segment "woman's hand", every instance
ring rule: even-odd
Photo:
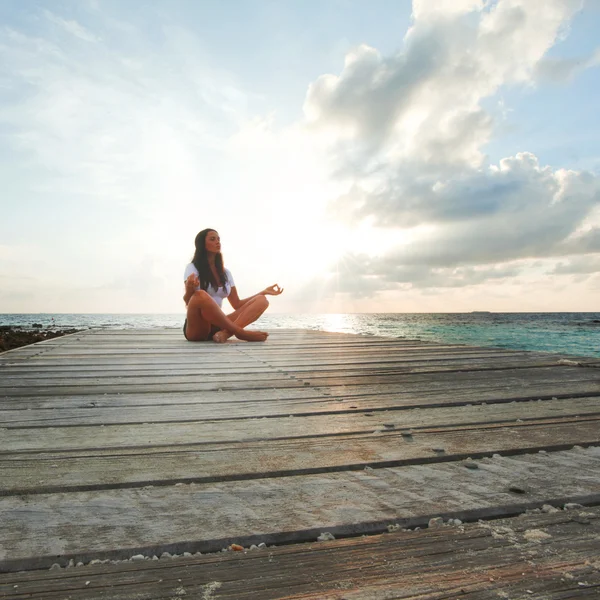
[[[193,293],[197,288],[200,284],[198,276],[194,273],[193,273],[188,276],[188,277],[185,283],[186,292],[191,293]]]
[[[188,276],[185,282],[185,293],[183,299],[187,307],[190,300],[197,288],[200,284],[198,276],[193,273]]]
[[[278,284],[274,284],[264,289],[261,293],[261,294],[266,295],[275,295],[273,296],[280,295],[284,290],[284,288],[281,288]]]

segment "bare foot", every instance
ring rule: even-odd
[[[252,330],[242,330],[241,332],[236,334],[236,336],[239,339],[251,342],[262,342],[267,340],[268,334],[267,332],[258,331]]]
[[[212,338],[216,343],[226,343],[230,336],[226,331],[222,330],[215,333]]]

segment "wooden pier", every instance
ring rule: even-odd
[[[0,354],[0,599],[265,599],[518,598],[600,598],[600,359],[304,330],[274,330],[265,345],[231,341],[224,345],[186,342],[178,329],[89,330]]]

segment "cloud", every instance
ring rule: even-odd
[[[46,189],[126,203],[132,196],[132,190],[148,201],[167,189],[172,192],[173,178],[188,182],[188,190],[200,184],[202,171],[211,159],[224,151],[226,139],[221,130],[235,131],[244,114],[244,94],[227,75],[210,68],[197,58],[201,53],[197,43],[189,34],[167,23],[163,24],[161,46],[152,44],[133,28],[120,29],[111,22],[111,46],[106,46],[99,36],[73,21],[44,11],[47,21],[37,33],[7,29],[0,33],[0,45],[5,57],[5,78],[17,92],[0,106],[0,124],[8,128],[6,140],[12,150],[42,169],[47,182]],[[96,42],[93,49],[82,49],[80,40]],[[98,14],[95,23],[100,30],[103,26],[103,15]],[[57,30],[71,33],[68,37],[52,35]]]
[[[414,3],[415,22],[406,35],[402,50],[391,56],[383,56],[374,48],[362,45],[348,54],[341,75],[323,75],[309,86],[304,108],[307,119],[315,130],[326,132],[338,142],[336,150],[341,172],[364,173],[374,168],[409,161],[438,169],[462,165],[474,167],[483,163],[482,146],[489,141],[493,131],[493,118],[482,108],[482,101],[496,93],[503,86],[529,82],[534,68],[557,39],[568,20],[581,7],[577,0],[557,0],[541,3],[512,0],[503,0],[488,7],[481,2],[437,3],[435,9],[425,2]]]
[[[519,275],[522,270],[522,265],[514,264],[497,264],[489,266],[473,266],[424,268],[420,265],[407,263],[397,254],[389,254],[383,257],[366,259],[362,256],[346,256],[344,260],[345,268],[341,269],[340,280],[343,282],[339,288],[343,292],[353,292],[357,289],[366,290],[369,295],[374,291],[379,291],[396,288],[396,283],[405,288],[462,287],[469,285],[475,285],[493,280],[504,279]]]
[[[564,275],[562,274],[593,274],[600,273],[600,256],[576,256],[563,261],[563,259],[555,265],[550,274]]]
[[[501,161],[499,166],[469,173],[440,185],[416,187],[410,190],[386,189],[384,193],[363,198],[364,204],[354,212],[375,216],[379,226],[413,227],[427,223],[430,227],[413,242],[401,246],[387,254],[378,263],[372,259],[363,263],[363,270],[384,280],[412,284],[417,287],[467,285],[497,277],[499,272],[493,265],[522,259],[549,258],[600,251],[600,227],[583,228],[588,218],[600,204],[600,179],[591,173],[552,169],[540,166],[532,154],[521,154]],[[502,276],[516,275],[519,270],[502,271]]]
[[[536,65],[535,72],[535,79],[541,82],[564,83],[570,81],[586,69],[597,67],[600,63],[600,47],[586,57],[573,58],[545,57]]]
[[[600,179],[591,173],[541,167],[536,157],[529,153],[522,153],[480,170],[465,170],[453,178],[439,180],[427,174],[416,180],[402,173],[391,177],[378,190],[368,193],[355,185],[352,192],[354,204],[352,210],[357,219],[373,216],[375,225],[409,228],[424,223],[437,226],[432,239],[412,250],[405,259],[417,264],[435,265],[493,261],[534,256],[546,256],[563,253],[563,246],[569,248],[569,253],[589,251],[592,241],[589,237],[571,238],[594,208],[600,205]],[[344,196],[333,209],[339,212],[347,209],[350,200]]]
[[[44,14],[48,20],[64,29],[68,33],[84,41],[94,43],[100,41],[100,38],[92,33],[78,22],[74,20],[67,20],[60,17],[48,10],[43,10]]]
[[[346,291],[387,289],[391,283],[412,287],[460,287],[515,277],[527,272],[531,261],[600,251],[599,221],[592,218],[600,204],[600,179],[595,173],[543,166],[534,154],[523,150],[492,165],[482,150],[492,138],[498,116],[488,111],[486,101],[508,86],[529,86],[544,68],[545,53],[566,33],[570,18],[582,7],[579,1],[552,0],[543,4],[521,0],[439,2],[413,1],[413,24],[406,35],[401,51],[385,57],[377,49],[362,45],[348,54],[340,75],[323,75],[309,86],[304,107],[309,128],[328,141],[337,179],[346,183],[346,191],[330,203],[330,214],[351,225],[367,221],[375,227],[419,232],[410,243],[403,243],[377,258],[361,255],[352,256],[353,282]]]
[[[482,10],[485,6],[484,0],[437,0],[435,3],[428,0],[413,0],[413,9],[412,13],[415,20],[422,21],[447,18],[477,10]]]

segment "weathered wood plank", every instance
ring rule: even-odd
[[[126,393],[70,395],[58,395],[6,397],[0,398],[1,406],[9,410],[52,409],[98,407],[181,405],[227,401],[228,402],[240,402],[264,400],[269,401],[296,399],[310,399],[327,398],[330,388],[320,388],[303,386],[294,388],[277,388],[242,390],[229,390],[225,392],[217,390],[182,392],[164,390],[157,393],[138,393],[132,392]],[[573,384],[573,390],[589,390],[593,394],[588,381],[581,384]]]
[[[213,355],[218,352],[221,356],[233,353],[246,353],[248,346],[256,346],[247,342],[232,341],[225,344],[217,345],[211,342],[203,343],[192,343],[183,341],[172,344],[154,344],[140,345],[136,343],[125,343],[121,345],[101,344],[63,345],[58,342],[54,345],[40,346],[36,345],[19,349],[19,353],[8,357],[15,360],[20,355],[26,357],[40,354],[40,358],[77,356],[81,358],[94,355],[121,356],[137,355],[141,356],[150,355],[158,356],[181,355],[195,356],[207,353]],[[296,347],[288,345],[276,347],[273,343],[269,349],[256,356],[260,359],[267,359],[284,352],[290,355],[314,355],[318,352],[322,352],[326,356],[333,356],[345,354],[357,354],[371,350],[376,353],[385,355],[396,349],[398,345],[389,344],[383,348],[384,340],[374,340],[370,343],[356,344],[329,344],[328,346],[312,343],[304,347]]]
[[[108,350],[118,353],[122,351],[139,350],[144,353],[178,352],[183,355],[202,355],[208,357],[221,356],[235,353],[243,356],[249,353],[262,359],[290,360],[294,357],[307,358],[319,354],[332,359],[345,354],[352,355],[369,352],[379,355],[396,355],[405,356],[424,354],[430,351],[434,354],[466,354],[471,353],[500,354],[508,352],[525,352],[496,347],[481,347],[469,345],[445,344],[408,344],[400,342],[393,342],[380,338],[370,338],[369,343],[359,342],[349,343],[345,342],[325,343],[316,338],[303,345],[277,342],[271,339],[267,342],[269,346],[251,350],[255,346],[233,339],[224,344],[216,345],[212,342],[200,343],[190,343],[183,340],[171,342],[162,340],[151,340],[143,342],[133,336],[130,340],[115,344],[91,340],[66,344],[58,340],[53,344],[46,342],[17,349],[2,355],[2,362],[10,362],[17,359],[22,354],[32,360],[43,362],[50,356],[56,356],[59,360],[65,355],[72,355],[84,350],[86,357],[98,349],[104,353]],[[31,355],[36,353],[41,353],[39,358]]]
[[[426,524],[432,516],[440,515],[472,520],[484,516],[515,514],[543,502],[600,501],[600,447],[553,453],[483,459],[476,471],[454,463],[411,466],[285,478],[285,486],[279,478],[177,486],[4,497],[0,499],[0,518],[3,524],[0,534],[0,569],[17,570],[48,567],[55,562],[65,562],[71,558],[85,562],[93,558],[125,558],[138,553],[215,551],[232,542],[248,545],[260,541],[271,543],[314,540],[321,531],[347,535],[381,531],[389,523],[399,523],[406,527]],[[519,485],[527,494],[515,494],[509,490]]]
[[[8,367],[2,370],[2,385],[30,386],[37,384],[42,373],[45,380],[53,384],[78,383],[88,386],[90,382],[101,382],[111,379],[123,380],[130,384],[136,384],[142,381],[151,382],[170,380],[178,383],[182,377],[195,379],[201,377],[208,380],[226,377],[229,380],[245,380],[250,375],[258,379],[280,374],[303,376],[307,374],[314,374],[320,377],[359,376],[367,374],[389,374],[439,371],[470,370],[486,368],[514,368],[552,366],[557,364],[556,359],[547,357],[503,355],[493,357],[472,356],[463,358],[425,358],[391,362],[371,362],[328,364],[313,361],[309,363],[293,365],[289,363],[285,366],[264,363],[258,364],[254,363],[245,365],[216,363],[199,365],[192,362],[184,366],[179,363],[167,368],[149,368],[147,364],[142,368],[129,365],[122,365],[118,368],[111,365],[100,369],[89,366],[83,367],[61,366],[54,364],[54,368],[37,367],[35,377],[30,366],[15,368]]]
[[[346,357],[335,356],[330,358],[317,354],[305,358],[256,360],[240,355],[230,367],[251,368],[268,368],[273,365],[279,368],[305,368],[322,367],[329,370],[338,368],[355,367],[365,368],[374,366],[389,367],[409,365],[415,363],[465,361],[469,359],[485,360],[529,358],[557,358],[544,353],[471,351],[473,352],[423,352],[406,354],[392,353],[374,356],[369,352]],[[195,356],[184,356],[174,359],[123,360],[91,357],[85,360],[81,360],[55,357],[51,360],[33,358],[25,362],[3,364],[1,372],[5,375],[15,375],[26,373],[33,365],[43,373],[65,372],[72,373],[90,371],[95,371],[101,365],[117,372],[131,369],[153,371],[155,366],[166,367],[188,371],[195,369],[204,369],[208,371],[215,368],[226,368],[222,357],[206,355],[200,360]]]
[[[458,348],[448,350],[433,348],[415,352],[400,352],[396,351],[379,354],[369,351],[360,352],[353,356],[337,353],[330,357],[317,352],[305,357],[295,355],[293,359],[276,356],[260,362],[242,353],[235,354],[235,363],[230,366],[247,365],[261,366],[266,362],[270,364],[284,367],[329,365],[400,364],[408,362],[431,359],[432,361],[474,357],[515,356],[542,356],[560,359],[560,355],[550,355],[542,353],[532,353],[501,351],[491,351],[487,349],[473,349],[465,350]],[[208,367],[223,367],[223,354],[208,352],[202,354],[200,361],[198,353],[168,357],[158,357],[146,356],[142,359],[134,356],[114,358],[110,356],[100,357],[92,355],[82,359],[77,356],[65,358],[54,355],[35,356],[23,361],[0,362],[4,372],[22,372],[34,366],[45,371],[51,371],[53,367],[74,368],[87,368],[99,366],[109,366],[127,368],[131,365],[146,367],[153,365],[178,367],[185,366],[201,368]]]
[[[424,368],[342,369],[331,371],[323,368],[311,370],[299,369],[282,370],[278,369],[233,369],[229,371],[215,370],[209,373],[180,371],[172,373],[167,370],[153,374],[133,373],[109,373],[93,377],[88,374],[58,375],[42,379],[44,385],[40,385],[40,377],[27,379],[17,376],[5,380],[6,387],[0,385],[0,392],[6,398],[12,393],[17,393],[21,396],[35,395],[40,386],[47,390],[58,387],[58,395],[79,386],[91,389],[97,388],[99,393],[104,393],[106,386],[119,385],[126,389],[143,385],[147,387],[154,386],[168,391],[171,385],[175,386],[211,383],[223,388],[230,384],[231,389],[259,389],[256,384],[262,385],[265,380],[288,382],[300,381],[307,385],[331,388],[357,386],[364,387],[377,385],[377,389],[388,389],[395,384],[399,391],[407,385],[412,389],[422,381],[426,381],[435,387],[443,376],[457,374],[456,378],[445,377],[449,387],[463,383],[470,386],[471,381],[477,381],[477,372],[482,371],[488,374],[489,386],[493,387],[503,380],[509,383],[517,377],[526,384],[537,380],[546,382],[593,381],[600,384],[600,370],[570,367],[566,371],[545,368],[550,365],[514,363],[491,369],[475,361],[467,365],[450,365],[446,368]],[[23,394],[23,388],[31,389],[32,394]],[[427,386],[420,385],[418,389],[427,389]],[[433,376],[419,378],[420,374]]]
[[[316,412],[350,411],[357,408],[386,409],[434,406],[475,404],[483,402],[494,403],[543,399],[589,397],[600,395],[600,384],[597,380],[567,381],[545,377],[540,383],[530,380],[520,384],[502,379],[493,381],[448,382],[448,387],[404,384],[395,386],[348,386],[332,387],[310,386],[297,388],[187,392],[164,391],[160,393],[132,393],[43,396],[25,396],[1,399],[1,406],[8,410],[30,411],[37,409],[106,408],[129,407],[153,407],[147,414],[150,421],[155,420],[153,416],[160,406],[179,408],[184,411],[191,405],[212,403],[249,402],[277,402],[282,414],[299,414],[299,408],[296,404],[288,405],[281,401],[294,400],[307,404],[303,412],[311,412],[311,404]],[[343,407],[327,407],[326,401],[349,402]],[[224,411],[230,408],[224,404]]]
[[[466,430],[415,431],[408,439],[395,432],[382,432],[374,438],[372,431],[367,434],[349,434],[332,437],[288,439],[219,444],[215,443],[182,447],[170,446],[162,448],[153,447],[147,452],[129,450],[128,454],[117,454],[116,449],[88,451],[87,457],[81,453],[37,453],[31,458],[27,455],[6,455],[0,458],[0,469],[3,475],[0,485],[0,495],[17,495],[31,493],[52,493],[98,489],[140,487],[147,485],[172,485],[176,483],[203,483],[320,473],[461,460],[508,452],[513,455],[531,452],[560,450],[572,447],[572,441],[575,437],[580,445],[600,445],[600,418],[593,420],[578,419],[576,423],[546,424],[542,423],[470,428]],[[466,463],[465,467],[477,468],[477,463]]]
[[[79,407],[0,411],[0,421],[6,429],[41,427],[71,427],[79,425],[129,425],[155,423],[187,423],[218,420],[228,421],[220,425],[212,423],[207,425],[213,432],[221,429],[240,432],[233,419],[253,419],[239,424],[247,431],[267,430],[295,431],[300,435],[310,432],[322,434],[336,432],[345,427],[372,427],[383,421],[398,427],[417,427],[427,424],[489,422],[523,418],[527,419],[584,414],[600,414],[600,396],[559,399],[555,397],[541,401],[515,401],[508,398],[501,401],[482,402],[480,398],[476,406],[471,405],[470,398],[465,396],[404,398],[372,396],[344,399],[326,397],[232,402],[223,397],[192,404],[153,406],[150,413],[147,406],[114,406],[107,402],[102,406],[86,403]],[[292,422],[280,417],[301,416],[300,420]],[[362,417],[363,412],[372,412],[368,420]]]
[[[202,420],[196,421],[183,418],[179,421],[153,423],[147,422],[136,424],[131,423],[59,426],[59,419],[53,425],[51,414],[47,416],[43,427],[4,426],[1,454],[16,452],[75,450],[90,448],[144,447],[199,443],[216,441],[236,443],[248,439],[279,439],[358,432],[372,432],[392,427],[399,430],[438,427],[455,427],[482,424],[510,424],[518,419],[525,420],[585,417],[594,418],[600,414],[598,398],[583,398],[566,401],[554,400],[540,402],[505,404],[484,404],[475,406],[372,412],[363,409],[361,413],[339,415],[272,418],[247,418],[256,416],[246,404],[236,411],[231,406],[227,414],[223,414],[223,405],[204,406]],[[271,417],[277,414],[278,405],[270,406]],[[118,419],[123,417],[117,413],[113,418]],[[257,408],[265,408],[261,402]]]
[[[453,371],[434,370],[410,373],[348,376],[338,377],[320,377],[310,373],[294,376],[283,376],[275,382],[270,383],[268,378],[255,380],[249,377],[244,378],[240,381],[230,381],[224,376],[214,378],[211,383],[204,381],[203,377],[189,378],[185,381],[160,380],[154,383],[129,384],[125,379],[114,382],[100,380],[95,383],[71,385],[58,385],[44,381],[43,384],[19,387],[11,386],[0,386],[0,397],[7,397],[46,395],[54,396],[71,394],[120,393],[133,390],[137,393],[195,391],[285,388],[317,385],[321,387],[346,387],[359,386],[364,389],[368,386],[375,386],[378,390],[390,386],[404,386],[426,382],[426,388],[457,386],[468,381],[499,381],[525,383],[532,380],[561,381],[596,381],[600,389],[600,370],[568,366],[541,366],[534,368],[528,367],[518,368]]]
[[[402,598],[416,600],[435,600],[458,597],[470,600],[477,598],[590,598],[600,592],[600,574],[596,565],[600,558],[600,517],[598,507],[542,515],[528,514],[487,523],[467,523],[459,527],[443,527],[417,531],[405,531],[325,542],[296,544],[243,553],[236,552],[150,561],[101,564],[62,570],[0,575],[0,595],[14,598],[92,600],[104,599],[145,600],[181,598],[248,600],[266,600],[279,598],[330,599]],[[536,539],[534,532],[542,532],[546,537]]]

